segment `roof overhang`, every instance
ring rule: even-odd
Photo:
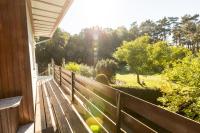
[[[47,37],[51,37],[58,26],[60,22],[71,5],[73,1],[74,0],[28,0],[28,6],[30,14],[32,26],[33,33],[35,37],[40,36]]]

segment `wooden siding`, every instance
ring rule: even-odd
[[[32,89],[30,63],[29,51],[28,38],[27,28],[26,7],[26,0],[0,0],[0,98],[6,98],[16,96],[23,96],[22,103],[19,109],[19,120],[20,120],[19,124],[24,124],[30,122],[34,120],[33,106]]]

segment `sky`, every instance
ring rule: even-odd
[[[59,26],[63,30],[73,34],[80,33],[81,29],[95,26],[99,26],[105,28],[116,28],[120,26],[124,26],[129,28],[131,23],[135,21],[139,24],[143,21],[150,19],[155,21],[166,16],[167,17],[175,16],[178,17],[182,16],[186,14],[200,14],[200,0],[74,0],[70,8],[64,17]]]

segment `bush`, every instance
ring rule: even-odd
[[[200,59],[200,54],[199,54],[195,57],[192,55],[188,56],[183,59],[176,62],[169,68],[165,70],[165,75],[168,79],[168,80],[172,82],[170,86],[172,91],[166,92],[165,91],[163,97],[158,99],[163,105],[165,109],[169,110],[188,117],[194,120],[199,121],[200,121],[200,88]]]
[[[76,72],[80,72],[80,65],[74,62],[70,62],[65,65],[65,69],[69,70],[70,71]]]
[[[109,81],[113,80],[111,79],[115,76],[118,66],[117,64],[114,60],[108,59],[104,60],[101,60],[97,62],[96,66],[95,70],[96,68],[96,73],[99,74],[105,74]]]
[[[127,93],[136,97],[140,98],[144,100],[152,103],[158,105],[162,104],[161,103],[157,101],[158,98],[162,96],[162,94],[160,90],[159,89],[145,88],[139,88],[131,86],[125,86],[121,85],[123,86],[117,85],[113,85],[111,86],[117,89]]]
[[[92,77],[94,72],[94,69],[92,67],[82,64],[80,66],[80,72],[79,70],[80,75],[88,77]]]
[[[104,84],[109,85],[109,81],[106,75],[104,74],[98,74],[95,79],[97,81]]]
[[[99,117],[95,117],[95,119],[93,117],[90,117],[86,120],[87,125],[89,125],[90,128],[92,130],[93,133],[100,133],[101,132],[101,128],[100,128],[99,123],[101,124],[103,124],[103,120],[100,118]],[[98,120],[98,122],[96,120]],[[95,120],[95,119],[97,119]],[[100,122],[98,123],[98,122]]]

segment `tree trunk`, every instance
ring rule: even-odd
[[[199,43],[197,41],[197,52],[199,52]]]
[[[143,85],[141,83],[139,74],[137,72],[137,83],[141,85],[142,87]]]

